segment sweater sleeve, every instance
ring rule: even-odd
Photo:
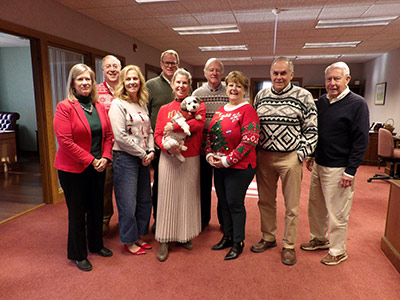
[[[115,142],[121,150],[126,152],[132,155],[137,157],[142,158],[146,155],[146,151],[140,147],[137,143],[135,143],[127,131],[126,120],[126,115],[127,113],[123,105],[119,99],[115,99],[112,103],[109,112],[109,116],[114,136]]]
[[[249,154],[251,150],[255,148],[258,142],[260,129],[259,121],[259,117],[255,111],[251,106],[247,105],[244,113],[242,117],[241,130],[241,139],[237,147],[227,154],[226,158],[226,162],[231,166],[236,164]]]
[[[165,105],[161,107],[158,113],[157,120],[154,133],[154,141],[157,146],[164,151],[166,151],[164,147],[162,145],[162,141],[164,128],[167,122],[167,114],[166,107]]]
[[[318,136],[318,130],[317,123],[318,125],[317,116],[317,112],[315,104],[312,96],[309,92],[305,99],[305,108],[303,116],[303,122],[301,127],[302,133],[302,137],[301,146],[299,150],[297,151],[299,160],[302,161],[306,157],[311,156],[315,149],[317,144]]]
[[[351,131],[352,141],[351,148],[345,172],[350,175],[355,175],[357,169],[363,161],[364,155],[369,143],[369,112],[367,104],[365,100],[361,100],[360,104],[357,109],[354,115],[353,124]]]

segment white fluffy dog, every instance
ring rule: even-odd
[[[201,104],[201,100],[198,97],[190,96],[184,99],[181,104],[180,109],[171,119],[170,125],[176,123],[182,128],[183,132],[175,132],[171,131],[164,135],[162,141],[163,147],[167,150],[182,145],[181,150],[186,152],[187,148],[184,144],[186,137],[191,135],[190,128],[186,121],[194,118],[197,120],[201,120],[201,116],[196,114]],[[174,156],[180,161],[184,162],[186,158],[180,153]]]

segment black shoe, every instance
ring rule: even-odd
[[[85,259],[78,261],[79,260],[75,260],[75,263],[80,270],[85,271],[91,271],[92,269],[92,264],[86,259]]]
[[[110,250],[104,247],[99,251],[96,253],[103,257],[111,257],[113,254],[114,253]]]
[[[227,248],[232,247],[233,243],[231,237],[223,236],[220,242],[219,242],[211,247],[211,250],[221,250]]]
[[[243,242],[233,242],[233,245],[231,249],[225,257],[224,260],[230,260],[238,258],[241,253],[243,252],[244,244]]]

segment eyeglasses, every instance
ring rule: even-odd
[[[110,65],[112,64],[108,64],[103,67],[103,68],[107,70],[111,69],[111,68],[115,69],[119,69],[119,65],[115,64]]]
[[[175,62],[172,62],[162,61],[163,64],[167,66],[171,66],[172,67],[177,65],[179,63]]]

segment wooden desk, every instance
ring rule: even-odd
[[[17,162],[16,138],[16,134],[15,131],[0,131],[0,172],[6,172],[8,169],[13,167]]]
[[[400,274],[400,180],[390,180],[390,190],[386,222],[385,231],[384,235],[381,239],[381,248],[385,254],[398,271]]]

